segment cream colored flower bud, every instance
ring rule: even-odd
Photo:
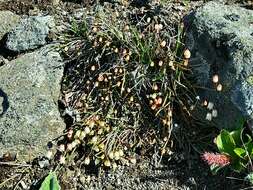
[[[214,118],[218,116],[218,113],[216,109],[213,109],[212,112],[212,117],[214,117]]]
[[[104,163],[104,164],[106,167],[110,167],[111,166],[111,162],[109,160],[105,160]]]
[[[91,130],[90,129],[87,125],[84,129],[85,134],[89,134]]]
[[[222,91],[222,85],[220,84],[218,84],[216,89],[218,90],[216,91]]]
[[[130,60],[130,56],[128,54],[125,58],[126,61],[129,61]]]
[[[98,30],[98,28],[97,27],[93,27],[92,31],[95,32],[99,31]]]
[[[165,47],[166,45],[166,41],[162,41],[160,45],[162,46],[160,47]]]
[[[94,64],[93,66],[92,64],[91,71],[95,71],[96,70],[96,66]]]
[[[93,144],[97,143],[98,139],[98,138],[99,137],[95,136],[93,138],[92,136],[91,143],[93,143]]]
[[[99,157],[103,160],[105,159],[105,155],[103,154]]]
[[[88,125],[91,129],[95,126],[95,122],[92,120],[88,122]]]
[[[90,158],[88,157],[86,157],[84,161],[85,166],[86,165],[89,165],[90,163]]]
[[[189,49],[186,49],[184,52],[184,58],[186,59],[190,59],[191,55],[191,53]]]
[[[211,113],[207,113],[206,118],[206,120],[211,121],[212,119],[212,114]]]
[[[219,76],[217,74],[213,76],[212,79],[213,83],[218,83],[219,79]]]
[[[110,151],[108,156],[109,156],[110,159],[114,159],[114,152],[112,151]]]
[[[106,123],[103,121],[99,121],[99,126],[101,127],[105,127]]]
[[[119,155],[120,157],[124,156],[124,153],[122,149],[119,150]]]
[[[163,61],[161,59],[158,63],[159,66],[162,66],[163,65]]]
[[[214,106],[214,103],[213,102],[209,102],[207,106],[207,109],[212,110]]]
[[[129,26],[127,24],[124,28],[125,31],[128,31],[129,30]]]
[[[93,149],[95,152],[99,152],[100,151],[98,146],[94,146]]]
[[[130,157],[130,162],[135,165],[137,161],[136,162],[136,158],[132,157],[131,159]]]
[[[203,105],[206,106],[208,105],[208,101],[206,100],[204,100]]]
[[[104,150],[105,145],[103,144],[105,143],[101,143],[100,145],[99,143],[99,148],[102,150]]]
[[[114,156],[115,160],[119,160],[120,159],[120,155],[119,151],[115,151],[114,154]]]
[[[114,51],[116,53],[120,52],[119,51],[118,48],[115,48]]]

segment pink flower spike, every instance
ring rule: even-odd
[[[201,156],[204,161],[208,163],[208,165],[213,165],[213,164],[223,167],[230,164],[231,163],[231,159],[230,156],[223,154],[216,153],[216,154],[214,153],[206,152]]]

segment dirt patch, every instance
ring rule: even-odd
[[[48,14],[52,14],[55,13],[55,10],[60,8],[61,9],[65,11],[69,11],[84,7],[85,6],[89,5],[89,3],[77,3],[69,1],[65,1],[59,4],[58,8],[53,6],[52,7],[51,0],[9,0],[1,3],[0,4],[0,11],[4,10],[8,10],[13,12],[19,15],[32,15],[40,13]]]

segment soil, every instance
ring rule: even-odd
[[[240,175],[229,171],[224,171],[216,175],[212,175],[207,165],[201,160],[199,152],[203,150],[203,147],[200,148],[196,140],[206,134],[199,134],[199,129],[191,128],[192,133],[185,135],[185,139],[189,139],[184,141],[184,137],[180,136],[181,140],[179,142],[175,138],[175,143],[174,152],[171,156],[163,158],[160,163],[158,156],[149,157],[141,156],[137,159],[137,164],[130,166],[120,166],[115,171],[95,170],[92,168],[77,167],[74,163],[61,169],[59,178],[62,188],[67,190],[74,189],[135,189],[172,189],[178,190],[193,189],[200,190],[204,189],[209,190],[224,189],[235,190],[249,187],[249,184],[245,183]],[[40,158],[28,164],[16,164],[0,162],[0,189],[29,189],[30,184],[32,189],[38,189],[40,183],[50,170],[50,166],[41,168],[37,164],[44,159]],[[49,0],[11,0],[0,3],[0,10],[9,10],[21,15],[35,15],[39,13],[50,14],[58,14],[59,11],[55,11],[55,7],[52,7]],[[57,10],[71,14],[76,10],[90,5],[93,2],[83,3],[65,1],[61,3]],[[195,1],[188,4],[178,3],[171,3],[180,18],[181,16],[201,5],[203,1]],[[240,2],[249,9],[253,7],[250,1]],[[1,188],[2,182],[6,185]],[[211,137],[207,141],[212,142]],[[212,150],[212,147],[204,147]],[[224,176],[231,176],[230,179]],[[230,0],[229,3],[235,3]]]

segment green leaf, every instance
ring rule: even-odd
[[[234,139],[235,143],[237,146],[242,144],[241,138],[242,128],[241,129],[235,130],[231,132],[230,133],[231,137]]]
[[[210,167],[210,169],[213,175],[216,175],[219,170],[223,168],[223,167],[220,166],[215,164],[212,164]]]
[[[225,130],[222,130],[220,134],[220,136],[219,134],[216,141],[217,145],[217,146],[220,152],[229,154],[229,155],[233,157],[233,156],[237,155],[234,152],[234,150],[236,147],[235,141],[234,140],[229,132]]]
[[[59,184],[57,178],[56,174],[54,172],[50,172],[48,176],[46,177],[41,185],[40,189],[38,190],[59,190],[61,189]]]
[[[246,150],[247,150],[250,157],[252,158],[253,156],[253,143],[251,142],[246,144],[245,143]]]
[[[235,148],[234,151],[240,158],[244,158],[246,154],[246,153],[245,149],[241,148]]]
[[[234,171],[239,172],[243,171],[246,167],[245,166],[242,161],[243,160],[238,160],[232,164],[231,167]]]

